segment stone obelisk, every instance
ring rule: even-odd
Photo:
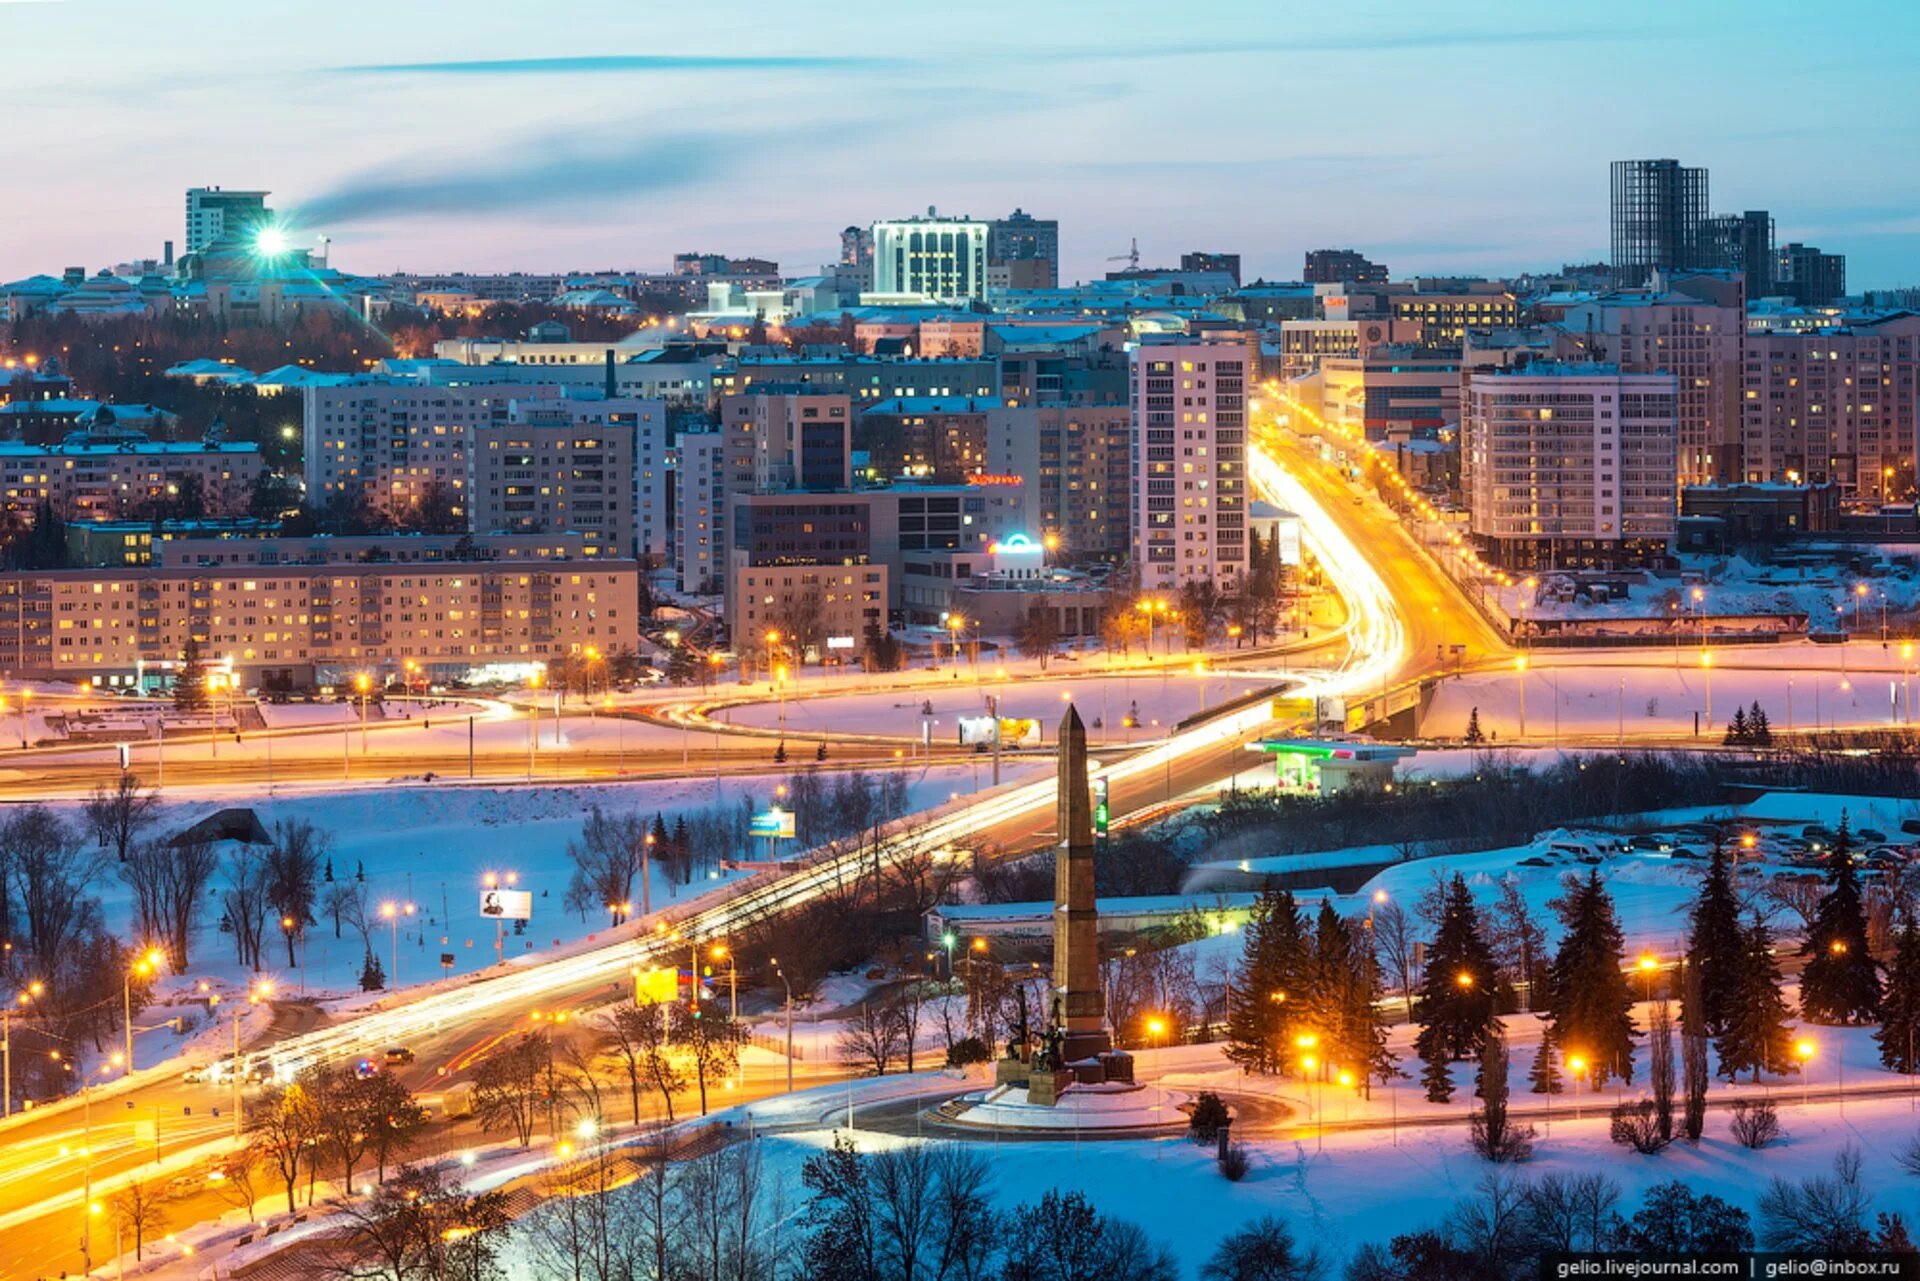
[[[1058,742],[1058,830],[1061,842],[1056,854],[1052,1021],[1059,1035],[1062,1064],[1089,1058],[1112,1048],[1105,1029],[1100,981],[1098,923],[1094,879],[1094,837],[1085,727],[1070,704],[1060,726]]]

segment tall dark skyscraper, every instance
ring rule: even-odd
[[[1672,159],[1615,161],[1611,167],[1611,199],[1612,263],[1618,283],[1633,287],[1644,283],[1651,271],[1661,268],[1697,268],[1711,265],[1702,251],[1702,229],[1709,211],[1708,173],[1705,168],[1687,168]]]
[[[1747,298],[1765,297],[1770,294],[1775,268],[1774,221],[1767,211],[1750,210],[1740,214],[1718,215],[1707,220],[1702,230],[1702,254],[1707,266],[1744,272]]]

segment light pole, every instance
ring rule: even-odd
[[[128,972],[123,973],[123,1016],[125,1047],[124,1060],[129,1074],[134,1070],[133,1041],[134,1031],[131,1019],[131,982],[133,977],[148,977],[157,974],[162,957],[158,949],[150,949],[138,959]]]
[[[10,1005],[0,1010],[0,1058],[4,1058],[4,1080],[0,1082],[0,1115],[11,1116],[11,1024],[14,1008]],[[16,995],[14,1004],[24,1007],[44,991],[44,985],[38,981],[33,981],[27,988]]]
[[[398,929],[400,919],[403,915],[410,918],[414,915],[417,909],[415,904],[411,902],[401,904],[389,900],[381,905],[381,915],[389,921],[392,939],[392,971],[389,984],[397,989],[399,983],[398,960]]]
[[[1516,656],[1515,666],[1518,689],[1519,713],[1519,737],[1523,740],[1526,734],[1525,715],[1525,675],[1528,663],[1527,655]]]
[[[1794,1047],[1795,1058],[1799,1060],[1803,1077],[1803,1107],[1810,1107],[1810,1073],[1807,1066],[1814,1056],[1816,1047],[1812,1040],[1803,1038],[1796,1041]]]
[[[1574,1101],[1574,1118],[1577,1122],[1581,1116],[1581,1108],[1579,1090],[1580,1078],[1587,1066],[1586,1061],[1582,1056],[1575,1054],[1567,1057],[1567,1064],[1572,1080],[1572,1093]]]
[[[504,915],[496,915],[496,963],[504,963]],[[482,880],[486,889],[491,890],[498,888],[502,882],[502,875],[491,872],[487,872]],[[504,874],[504,883],[509,887],[517,884],[517,873],[510,871]]]
[[[1710,734],[1713,724],[1711,693],[1712,656],[1710,651],[1703,647],[1700,656],[1700,665],[1704,674],[1705,696],[1705,719]]]
[[[783,985],[784,1000],[786,1054],[786,1092],[792,1094],[794,1086],[793,1057],[793,1011],[791,987],[787,977],[776,958],[770,957],[769,961]]]
[[[355,683],[359,695],[360,711],[361,745],[363,758],[367,753],[368,748],[367,737],[367,700],[371,685],[371,678],[364,672],[356,676]]]
[[[243,1133],[243,1110],[242,1087],[243,1067],[240,1048],[240,1026],[245,1011],[236,1003],[233,1022],[233,1056],[231,1078],[232,1109],[234,1116],[234,1139],[239,1139]],[[249,986],[247,1004],[251,1006],[261,1004],[273,993],[272,981],[260,980]],[[216,1006],[219,998],[216,994],[209,1003]]]

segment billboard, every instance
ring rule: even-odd
[[[480,902],[480,915],[487,917],[501,919],[529,920],[531,916],[532,898],[531,892],[499,889],[488,889],[483,891]]]
[[[829,636],[827,640],[827,648],[831,651],[849,651],[855,648],[856,642],[853,636]]]
[[[1000,718],[998,722],[999,741],[1004,745],[1019,747],[1039,745],[1041,739],[1041,725],[1036,718]],[[995,718],[988,716],[976,717],[963,717],[958,720],[958,740],[961,745],[984,744],[991,745],[995,740]]]
[[[639,1005],[672,1003],[678,999],[679,985],[679,971],[670,966],[638,969],[635,973],[635,1003]]]
[[[796,818],[794,813],[776,807],[752,816],[750,823],[750,836],[757,837],[792,839],[796,838]]]

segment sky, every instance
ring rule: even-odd
[[[1184,250],[1239,251],[1248,278],[1297,279],[1306,249],[1350,245],[1406,274],[1518,272],[1607,256],[1607,162],[1666,155],[1710,168],[1714,211],[1772,210],[1780,237],[1848,254],[1850,289],[1920,284],[1920,101],[1909,81],[1920,46],[1920,5],[1862,0],[1692,0],[1588,6],[1437,0],[974,1],[687,4],[634,0],[0,0],[9,85],[0,119],[0,280],[159,255],[164,239],[181,240],[186,187],[264,188],[302,238],[332,237],[334,265],[356,271],[665,269],[679,250],[771,257],[794,275],[836,258],[841,227],[925,210],[1001,217],[1017,206],[1060,221],[1063,278],[1095,278],[1137,238],[1144,265],[1173,265]]]

